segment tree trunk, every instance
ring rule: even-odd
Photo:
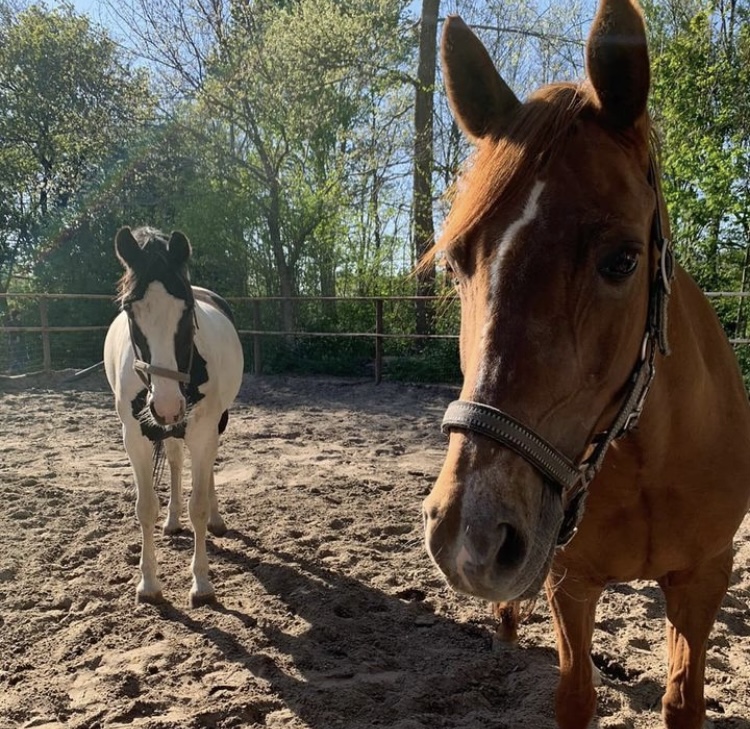
[[[288,333],[294,331],[294,303],[292,299],[294,292],[293,275],[286,258],[283,246],[281,231],[280,210],[280,190],[277,180],[270,180],[270,196],[268,214],[268,224],[269,236],[278,278],[280,295],[283,299],[280,306],[283,330]]]
[[[745,235],[745,252],[741,275],[740,287],[739,291],[741,295],[747,288],[748,273],[750,268],[750,230],[747,225],[744,225]],[[739,301],[734,336],[738,338],[746,338],[747,318],[745,302],[744,297],[740,296]]]
[[[278,169],[269,155],[252,113],[247,113],[248,128],[252,131],[252,138],[261,161],[269,192],[269,199],[266,214],[271,249],[279,284],[279,293],[282,298],[280,307],[283,331],[293,333],[295,320],[294,313],[294,303],[291,298],[295,295],[293,275],[293,268],[289,263],[283,246],[281,226],[281,187],[279,182]]]
[[[423,0],[422,5],[414,121],[415,130],[414,153],[412,241],[416,260],[420,261],[432,245],[434,237],[434,227],[432,203],[432,173],[434,165],[433,118],[433,102],[436,68],[437,25],[440,0]],[[431,302],[417,301],[416,310],[416,333],[424,335],[434,333],[434,309]],[[418,267],[417,278],[417,296],[430,296],[435,294],[435,265]]]

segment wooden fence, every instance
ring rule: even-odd
[[[423,335],[407,332],[385,332],[384,304],[390,302],[445,301],[445,297],[394,296],[390,297],[294,297],[294,302],[351,302],[370,303],[374,308],[374,330],[353,332],[329,331],[292,331],[265,329],[261,327],[261,304],[267,302],[282,302],[285,297],[226,297],[231,304],[250,304],[252,311],[252,328],[238,328],[240,337],[251,337],[253,354],[253,372],[259,375],[262,371],[262,341],[264,337],[319,337],[342,338],[368,338],[373,340],[374,377],[377,383],[381,382],[383,370],[383,342],[388,339],[417,340],[457,339],[456,333]],[[40,334],[42,346],[42,371],[49,372],[53,371],[52,350],[50,344],[51,335],[74,332],[106,332],[110,323],[88,326],[50,326],[49,321],[50,302],[61,300],[113,301],[112,295],[78,294],[13,293],[0,293],[0,299],[23,300],[34,300],[38,302],[39,326],[9,326],[3,321],[0,330],[0,342],[9,334],[24,333]],[[709,292],[705,294],[709,299],[750,297],[750,292]],[[738,337],[729,339],[734,346],[745,346],[750,344],[750,338]]]
[[[347,332],[341,331],[289,331],[281,329],[264,329],[261,324],[261,304],[286,301],[285,297],[271,296],[267,297],[226,297],[230,304],[250,304],[252,312],[252,324],[251,328],[237,327],[241,338],[251,338],[253,355],[253,372],[260,375],[263,366],[262,341],[264,337],[291,337],[368,338],[373,340],[374,377],[378,384],[382,379],[384,341],[390,339],[413,340],[456,340],[458,334],[419,334],[407,332],[385,332],[384,304],[388,302],[446,301],[444,296],[387,296],[325,297],[303,296],[291,298],[295,303],[316,302],[355,302],[371,304],[374,310],[374,329],[370,331]],[[62,294],[0,293],[0,299],[21,300],[37,300],[39,310],[39,326],[0,326],[0,342],[7,334],[40,334],[42,345],[42,371],[49,372],[53,370],[52,351],[49,340],[54,334],[77,332],[106,332],[110,323],[88,326],[58,326],[49,324],[49,309],[51,301],[64,300],[114,301],[112,295],[78,294]]]

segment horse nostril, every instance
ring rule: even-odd
[[[165,424],[163,419],[156,410],[156,409],[152,400],[149,404],[149,410],[155,422],[161,425]]]
[[[520,565],[525,557],[526,547],[525,543],[518,530],[508,523],[501,523],[498,528],[498,548],[495,557],[496,563],[503,569],[512,569]]]
[[[438,507],[436,506],[429,507],[423,506],[423,518],[425,523],[432,521],[436,521],[438,518]]]

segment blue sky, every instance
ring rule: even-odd
[[[102,9],[102,4],[101,0],[72,0],[72,5],[78,13],[87,15],[95,22],[100,22],[103,14]],[[59,4],[56,0],[49,0],[49,5],[52,6]]]
[[[73,4],[77,11],[84,14],[94,15],[98,13],[95,12],[100,4],[99,0],[73,0]]]

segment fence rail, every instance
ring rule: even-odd
[[[459,335],[452,333],[419,334],[406,331],[385,331],[384,307],[385,303],[426,301],[439,302],[455,302],[455,298],[450,296],[370,296],[336,297],[304,296],[297,297],[265,296],[261,297],[226,297],[231,304],[250,304],[252,311],[252,328],[242,327],[237,329],[241,338],[251,338],[253,354],[253,373],[260,374],[263,368],[262,339],[266,337],[371,339],[373,343],[374,376],[376,382],[381,382],[383,370],[383,343],[390,340],[457,340]],[[371,304],[374,308],[374,329],[369,331],[320,331],[288,330],[276,328],[263,328],[261,324],[260,307],[262,303],[282,302],[288,300],[298,303],[320,303],[327,302]],[[98,325],[49,325],[49,306],[52,301],[106,301],[114,303],[113,296],[104,294],[22,293],[0,293],[0,300],[27,301],[38,301],[38,313],[39,325],[16,325],[7,323],[7,318],[0,322],[0,341],[7,340],[10,335],[35,334],[41,336],[42,370],[49,373],[53,370],[51,336],[68,333],[105,332],[110,323]],[[737,298],[750,298],[750,292],[705,292],[708,299]],[[728,339],[735,346],[750,346],[750,338],[737,337]]]
[[[260,297],[226,297],[228,302],[234,305],[249,305],[251,309],[252,327],[238,326],[238,332],[241,338],[249,338],[252,344],[253,360],[253,373],[260,374],[263,368],[262,340],[266,337],[305,338],[369,339],[373,341],[374,374],[376,382],[381,382],[383,370],[383,342],[393,340],[456,340],[457,334],[447,333],[421,334],[405,331],[389,332],[385,331],[384,303],[426,301],[443,302],[451,298],[443,296],[369,296],[335,297],[305,296],[296,297],[264,296]],[[328,331],[288,330],[281,328],[264,328],[261,323],[260,305],[277,302],[291,300],[297,304],[330,302],[370,304],[373,308],[374,318],[374,329],[367,331]],[[99,325],[50,325],[49,320],[50,301],[106,301],[114,303],[112,295],[96,294],[29,293],[0,293],[0,300],[25,301],[38,301],[38,325],[16,325],[0,320],[0,342],[10,335],[28,334],[41,336],[42,361],[41,366],[43,372],[53,371],[51,339],[55,335],[69,333],[106,332],[110,323]],[[112,319],[118,312],[113,308]]]

